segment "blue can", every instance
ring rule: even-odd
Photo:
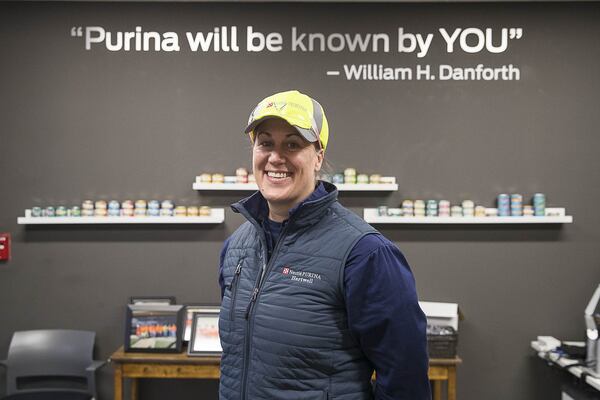
[[[511,204],[510,203],[510,198],[508,194],[500,194],[497,199],[498,207]]]
[[[523,200],[523,199],[522,195],[518,194],[512,194],[510,198],[510,201],[511,207],[520,206],[522,206]]]
[[[505,217],[505,216],[509,216],[511,215],[510,210],[510,208],[506,206],[502,206],[504,207],[499,207],[497,208],[498,212],[498,216]]]
[[[437,208],[433,209],[431,208],[427,208],[426,213],[427,216],[437,216],[438,214]]]
[[[533,203],[534,207],[536,206],[540,206],[544,207],[546,203],[545,195],[541,193],[536,193],[533,198]]]
[[[338,173],[333,176],[333,184],[343,184],[344,182],[344,175]]]

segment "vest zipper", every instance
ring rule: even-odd
[[[259,291],[259,287],[262,280],[260,277],[256,285],[253,290],[249,303],[246,309],[245,317],[246,321],[246,334],[244,338],[244,367],[242,371],[241,400],[246,400],[246,391],[247,379],[249,364],[251,337],[251,320],[249,317],[252,305],[256,299]],[[266,267],[263,260],[262,268],[266,270]]]
[[[252,294],[250,301],[246,309],[245,318],[247,320],[248,320],[250,311],[253,303],[255,302],[259,289],[256,287],[255,287]]]
[[[230,310],[230,319],[232,322],[235,318],[235,310],[237,294],[238,283],[239,281],[242,268],[242,264],[243,260],[240,260],[235,270],[231,285],[232,298],[232,302]]]
[[[249,361],[252,332],[252,323],[251,312],[259,294],[263,284],[272,266],[280,247],[284,240],[285,234],[289,225],[289,221],[283,228],[275,247],[267,264],[264,261],[267,257],[266,251],[267,251],[266,243],[263,242],[263,260],[261,275],[253,291],[251,298],[247,307],[245,317],[247,321],[247,328],[245,338],[244,365],[242,378],[241,399],[244,400],[247,398],[246,394],[246,390],[248,375]]]

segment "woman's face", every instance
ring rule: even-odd
[[[314,145],[303,138],[294,127],[282,119],[272,118],[261,123],[255,130],[255,139],[253,149],[253,170],[259,190],[271,206],[275,206],[289,210],[310,195],[314,189],[316,176],[321,167],[323,159],[323,152],[315,149]]]

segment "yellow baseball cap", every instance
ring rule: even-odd
[[[254,129],[262,122],[270,118],[279,118],[283,119],[296,128],[301,135],[307,140],[312,143],[319,141],[323,150],[327,147],[329,132],[328,122],[325,116],[323,108],[317,101],[306,95],[296,90],[293,90],[274,94],[262,100],[255,108],[250,115],[245,132],[249,134],[254,141]]]

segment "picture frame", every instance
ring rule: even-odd
[[[176,305],[176,298],[173,296],[131,296],[128,304],[141,305],[147,304],[152,305]]]
[[[142,304],[131,304],[127,306],[124,341],[124,352],[133,352],[170,353],[180,353],[182,349],[183,317],[184,306],[180,305]]]
[[[192,326],[193,321],[192,317],[194,312],[209,312],[213,313],[215,312],[219,313],[219,305],[210,305],[203,303],[189,303],[185,305],[184,317],[183,338],[183,343],[189,343],[191,338]]]
[[[190,341],[188,347],[188,356],[219,356],[223,353],[220,341],[218,328],[219,324],[219,309],[214,307],[201,311],[194,311],[192,314],[192,329]]]

